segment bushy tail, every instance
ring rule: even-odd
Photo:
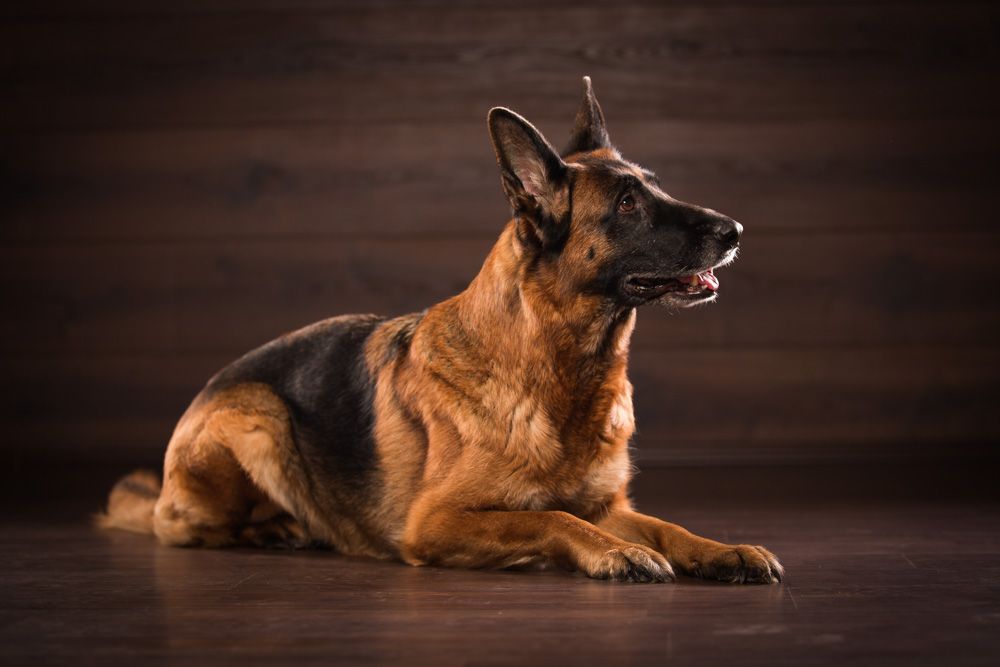
[[[162,487],[160,477],[151,471],[145,470],[137,470],[127,475],[117,482],[110,492],[106,512],[94,516],[98,526],[105,529],[113,528],[148,534],[153,534],[153,511]]]

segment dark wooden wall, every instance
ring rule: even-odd
[[[187,401],[215,369],[258,343],[325,316],[358,310],[403,315],[460,291],[471,279],[508,216],[484,119],[490,106],[506,105],[529,117],[557,146],[566,142],[584,74],[592,75],[612,136],[627,157],[656,170],[672,195],[726,212],[747,226],[741,259],[723,272],[720,303],[681,315],[641,311],[632,353],[641,456],[647,462],[806,462],[988,455],[1000,431],[994,411],[1000,373],[997,183],[1000,15],[991,3],[684,2],[311,0],[24,0],[0,8],[0,349],[2,442],[7,456],[157,458]]]

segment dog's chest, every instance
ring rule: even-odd
[[[498,506],[511,510],[564,510],[581,514],[606,503],[627,484],[631,470],[627,444],[634,430],[631,386],[624,374],[624,366],[612,365],[598,373],[590,369],[591,382],[568,387],[565,378],[547,376],[540,362],[533,375],[500,367],[493,368],[485,384],[478,389],[481,400],[476,418],[455,421],[459,438],[469,443],[482,442],[484,447],[470,446],[464,462],[476,470],[474,476],[476,490]],[[491,416],[489,426],[484,428],[483,413]]]
[[[608,503],[628,482],[631,472],[631,465],[626,447],[622,447],[617,451],[599,455],[585,465],[577,463],[544,476],[525,474],[515,475],[508,479],[503,505],[507,510],[523,510],[540,511],[563,510],[579,516],[592,514]]]
[[[510,475],[505,504],[511,509],[530,510],[565,510],[575,514],[586,514],[604,505],[627,484],[631,473],[631,465],[627,445],[634,428],[631,395],[627,392],[622,394],[607,411],[594,417],[594,428],[576,432],[566,442],[552,436],[555,429],[544,429],[550,435],[545,443],[534,440],[532,448],[536,455]]]
[[[588,468],[586,477],[582,481],[577,493],[565,499],[566,504],[574,513],[587,514],[604,505],[627,485],[632,469],[626,446],[622,448],[611,456],[595,460]]]

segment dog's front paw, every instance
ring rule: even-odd
[[[627,544],[621,547],[607,550],[595,562],[584,570],[592,578],[645,583],[660,583],[674,580],[675,576],[670,565],[662,555],[646,547],[632,544]]]
[[[782,580],[784,569],[774,555],[761,546],[719,544],[706,548],[693,556],[690,563],[683,568],[688,575],[737,583],[776,583]]]

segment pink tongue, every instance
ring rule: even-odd
[[[713,269],[697,275],[699,283],[707,287],[711,290],[717,290],[719,287],[719,280],[714,274]]]
[[[712,269],[694,276],[689,276],[678,278],[682,283],[692,284],[695,279],[698,284],[707,288],[710,290],[717,290],[719,287],[719,281]]]

